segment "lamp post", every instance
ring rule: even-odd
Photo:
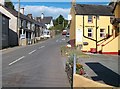
[[[19,41],[20,43],[20,0],[18,0],[18,16],[17,27],[18,39],[18,45],[20,45]]]

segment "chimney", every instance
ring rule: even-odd
[[[72,6],[76,6],[76,0],[72,0]]]
[[[41,17],[41,19],[44,19],[44,14],[42,12]]]
[[[20,8],[20,13],[24,14],[24,8]]]
[[[32,14],[28,14],[27,16],[31,19],[33,19]]]
[[[5,0],[0,0],[0,4],[4,6],[5,4]]]

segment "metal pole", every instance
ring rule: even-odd
[[[19,37],[20,31],[20,0],[18,0],[18,22],[16,23],[18,23],[17,27],[18,25],[17,29],[18,28],[17,32],[18,36],[18,45],[20,45],[19,42],[20,35]]]
[[[97,31],[98,27],[97,26],[97,14],[96,17],[96,54],[97,52],[97,33],[98,35]]]
[[[74,63],[73,70],[73,74],[76,74],[76,55],[74,53]]]

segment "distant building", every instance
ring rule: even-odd
[[[1,22],[0,26],[1,30],[0,28],[0,36],[3,36],[1,37],[0,38],[0,49],[5,48],[9,46],[9,20],[10,18],[5,15],[4,14],[0,12],[0,24]]]
[[[45,17],[43,13],[42,12],[41,17],[37,17],[36,20],[46,25],[47,29],[49,29],[49,28],[54,26],[53,23],[53,19],[50,15],[50,17]]]
[[[81,50],[85,52],[90,52],[95,53],[97,52],[107,54],[118,54],[118,48],[116,49],[113,48],[116,46],[117,46],[118,42],[114,41],[115,40],[114,35],[114,31],[111,22],[111,17],[115,17],[114,16],[112,13],[112,8],[110,6],[100,5],[95,5],[81,4],[77,4],[74,2],[72,3],[71,14],[72,18],[71,22],[70,31],[70,42],[72,46],[80,46]],[[118,9],[119,6],[117,6],[116,11],[117,9],[116,13],[118,16],[120,8]],[[113,42],[115,44],[112,44],[112,40]],[[118,3],[117,5],[119,5]]]

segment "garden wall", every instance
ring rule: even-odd
[[[74,89],[117,89],[111,86],[99,83],[89,79],[77,74],[74,74],[73,77],[73,85]]]

